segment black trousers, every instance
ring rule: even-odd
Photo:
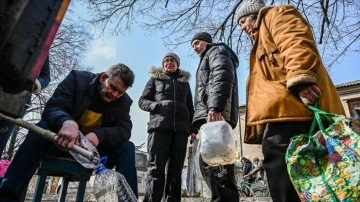
[[[268,123],[265,128],[264,133],[264,137],[262,143],[262,147],[264,158],[263,164],[266,172],[270,192],[273,202],[296,202],[300,200],[294,188],[287,172],[285,158],[286,150],[290,142],[290,140],[293,136],[308,133],[312,122],[282,122],[280,123]]]
[[[162,200],[168,202],[181,202],[181,176],[186,153],[186,148],[189,134],[185,134],[168,131],[154,131],[148,135],[148,143],[147,147],[148,153],[148,166],[146,188],[144,202],[159,202]],[[168,169],[165,169],[166,165]]]
[[[221,167],[219,166],[214,167],[210,166],[201,160],[203,159],[199,156],[200,165],[200,169],[203,177],[211,192],[211,202],[239,202],[239,194],[235,182],[234,164],[226,165]]]

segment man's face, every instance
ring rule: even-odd
[[[128,87],[124,85],[123,81],[119,77],[115,76],[112,78],[110,78],[107,74],[103,73],[100,77],[100,87],[99,92],[101,99],[105,102],[110,102],[115,100],[119,98],[124,94]]]
[[[238,23],[241,28],[246,34],[251,35],[254,33],[254,28],[253,30],[256,20],[255,21],[252,17],[248,16],[243,16],[245,17],[240,18],[238,22]]]
[[[163,61],[163,65],[164,71],[169,72],[175,72],[178,68],[178,66],[176,60],[172,57],[165,57]]]
[[[198,56],[202,56],[201,55],[206,49],[206,45],[207,47],[208,42],[200,40],[194,40],[191,45],[192,45],[193,50],[195,51]]]

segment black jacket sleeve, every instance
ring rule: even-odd
[[[139,99],[138,104],[140,108],[141,109],[145,111],[151,112],[155,112],[159,106],[160,104],[160,103],[155,101],[154,99],[155,95],[155,81],[152,77],[147,83],[143,92]]]
[[[73,120],[72,116],[71,116],[75,98],[76,93],[75,92],[76,87],[75,86],[75,72],[71,71],[67,77],[59,84],[54,93],[45,106],[44,111],[42,114],[42,119],[46,120],[52,126],[58,131],[62,126],[63,122],[67,120]]]
[[[208,108],[217,111],[215,112],[220,112],[224,111],[228,100],[231,96],[231,94],[234,83],[235,78],[234,73],[235,69],[231,58],[231,54],[226,48],[221,46],[217,46],[217,47],[210,49],[209,58],[210,67],[210,71],[212,71],[212,77],[209,90],[210,90],[209,104]]]
[[[197,134],[198,132],[198,131],[197,127],[193,126],[192,123],[194,115],[194,105],[192,95],[191,89],[189,83],[188,84],[188,90],[189,88],[187,95],[187,103],[186,103],[188,111],[189,111],[190,119],[191,128],[191,132]]]

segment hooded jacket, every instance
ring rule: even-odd
[[[193,123],[198,129],[202,124],[206,123],[206,119],[208,115],[209,109],[217,112],[221,112],[225,120],[234,128],[236,127],[238,120],[238,109],[239,105],[238,96],[238,87],[237,74],[236,70],[238,66],[239,62],[237,55],[224,43],[212,43],[207,45],[206,50],[202,53],[196,76],[196,85],[194,103],[195,107],[195,111]]]
[[[150,112],[150,120],[148,124],[148,133],[152,132],[153,130],[172,131],[182,133],[188,135],[192,132],[196,132],[197,129],[191,128],[191,122],[194,114],[194,110],[191,90],[189,85],[190,73],[179,69],[179,72],[176,76],[172,77],[164,72],[162,67],[153,67],[150,71],[150,78],[146,85],[144,90],[138,102],[139,106],[142,110]]]
[[[46,105],[42,115],[42,119],[48,122],[55,131],[59,131],[63,123],[67,120],[73,120],[76,122],[80,118],[91,103],[91,101],[94,96],[95,91],[100,85],[99,79],[101,74],[94,74],[89,72],[72,70],[69,74],[58,86]],[[99,146],[115,146],[125,141],[129,140],[131,135],[132,123],[130,119],[130,108],[132,101],[128,94],[124,93],[121,97],[111,102],[107,103],[107,107],[102,117],[102,124],[100,128],[92,130],[97,136],[99,140]]]
[[[297,10],[297,9],[289,5],[271,6],[262,8],[259,13],[254,28],[256,32],[254,35],[254,45],[250,54],[250,72],[247,83],[246,123],[245,142],[250,143],[260,144],[262,139],[262,133],[265,123],[274,122],[309,121],[313,119],[313,113],[303,103],[298,95],[298,86],[317,84],[321,90],[320,101],[319,108],[328,112],[339,114],[344,114],[344,110],[335,87],[330,78],[322,62],[314,40],[310,26]]]

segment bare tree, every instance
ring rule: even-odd
[[[132,0],[124,1],[102,0],[83,0],[84,4],[87,4],[91,14],[90,22],[102,30],[111,29],[114,34],[123,34],[135,23],[142,26],[150,32],[159,30],[162,35],[165,45],[172,46],[176,46],[188,42],[193,34],[198,31],[207,31],[212,34],[215,39],[226,43],[239,52],[247,48],[252,44],[246,37],[242,37],[242,33],[236,22],[236,10],[243,0],[232,1],[230,0],[194,0],[190,1],[176,0],[171,1],[167,0]],[[318,45],[325,62],[329,68],[342,56],[347,53],[360,50],[359,40],[360,34],[360,1],[354,0],[265,0],[267,5],[280,4],[290,4],[295,6],[311,24]]]

